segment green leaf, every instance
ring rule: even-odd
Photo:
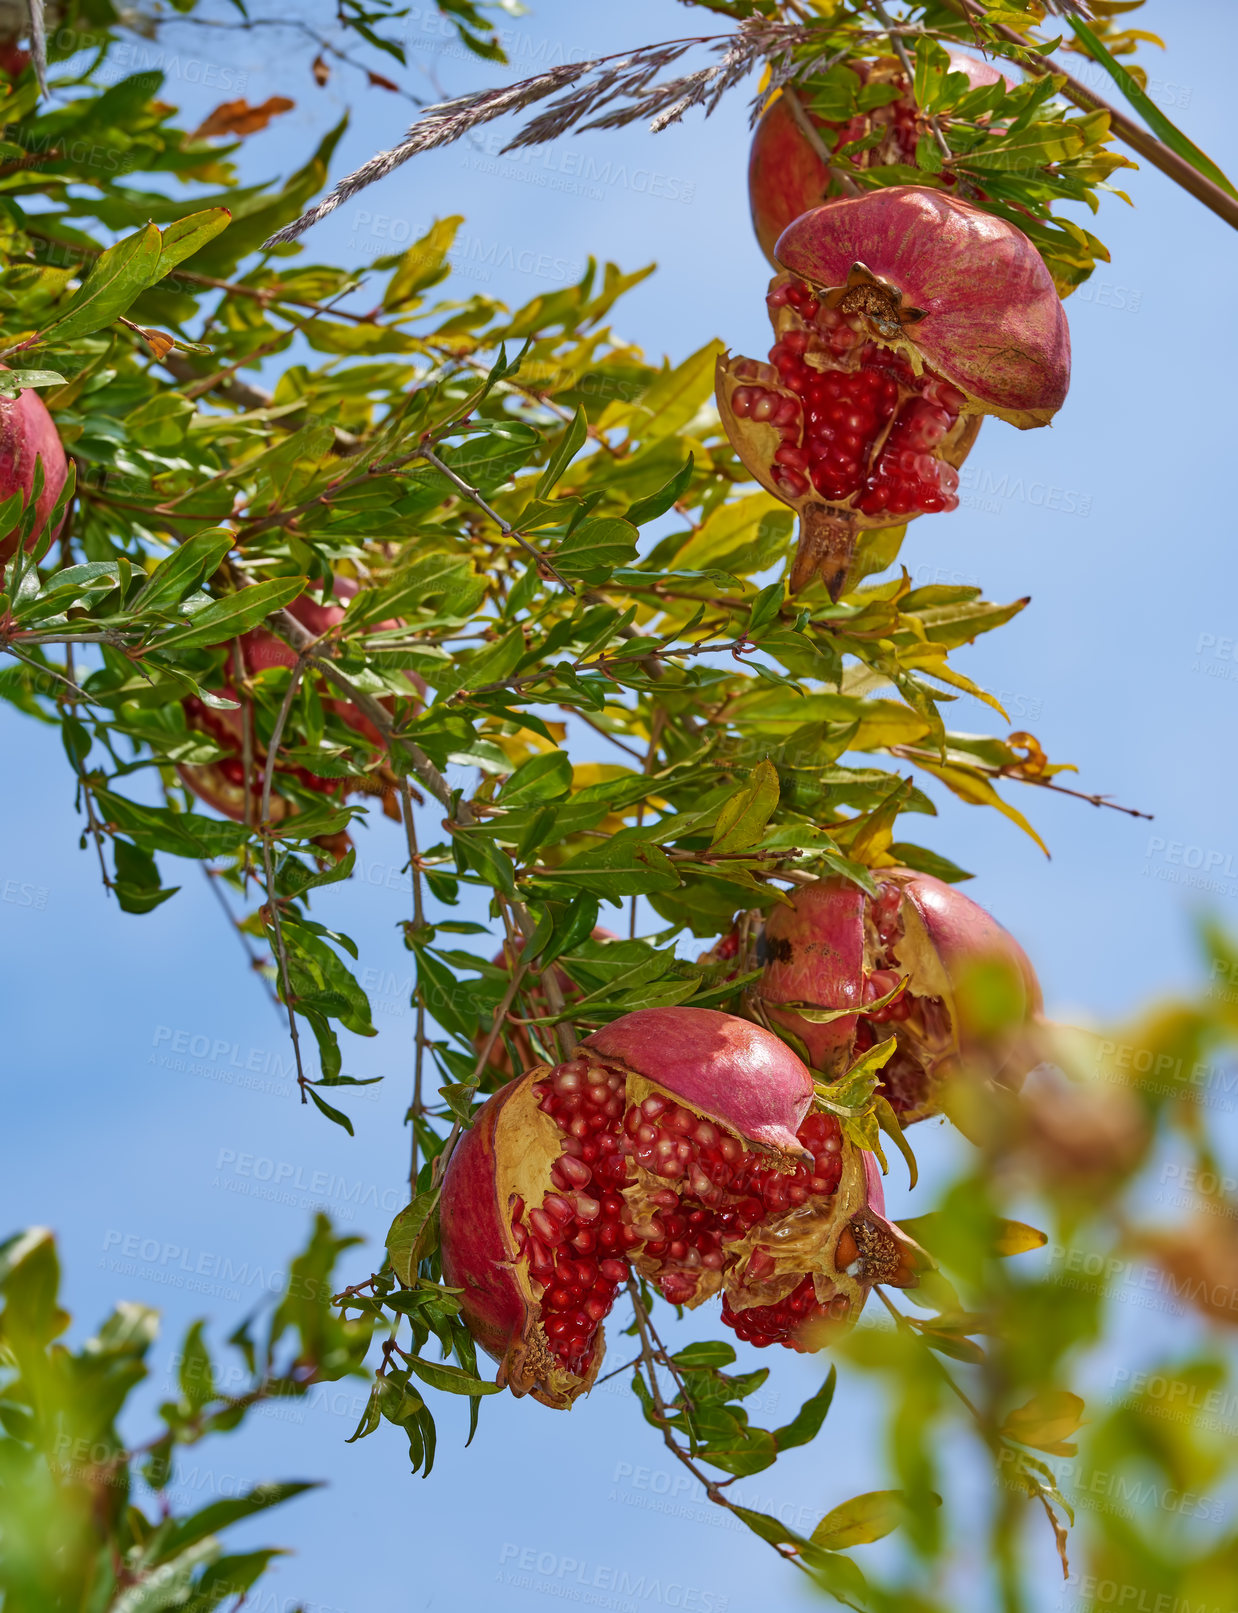
[[[760,843],[772,814],[778,805],[780,789],[777,771],[767,759],[763,759],[753,770],[749,783],[725,802],[718,816],[709,850],[719,853],[741,851]]]
[[[811,1442],[820,1430],[829,1411],[835,1390],[837,1375],[836,1367],[832,1366],[820,1390],[806,1401],[792,1422],[774,1431],[773,1436],[779,1452]]]
[[[909,1505],[906,1493],[902,1489],[870,1492],[854,1497],[835,1508],[822,1519],[812,1532],[811,1539],[814,1544],[829,1550],[836,1551],[879,1540],[908,1520]],[[940,1497],[934,1497],[936,1504],[940,1505]]]
[[[355,1135],[353,1125],[349,1117],[326,1102],[319,1094],[312,1083],[306,1083],[305,1089],[318,1109],[328,1118],[348,1132],[350,1136]]]
[[[544,499],[560,480],[574,457],[587,440],[588,431],[587,421],[583,407],[578,406],[575,413],[537,482],[535,491],[537,499]]]
[[[174,268],[227,228],[233,216],[226,207],[214,207],[188,215],[166,226],[161,233],[161,250],[152,283],[162,279]]]
[[[150,648],[162,651],[175,647],[179,651],[218,644],[246,632],[270,614],[288,604],[305,590],[308,580],[303,577],[272,579],[238,591],[194,613],[186,625],[158,638]]]
[[[625,513],[625,519],[632,525],[638,527],[652,521],[673,507],[686,491],[690,483],[694,466],[693,456],[689,454],[685,463],[675,475],[656,492],[634,502]]]
[[[169,1557],[181,1552],[187,1547],[242,1520],[256,1515],[310,1490],[321,1487],[320,1481],[286,1481],[256,1485],[243,1495],[217,1501],[191,1516],[176,1521],[164,1544],[164,1554]]]
[[[385,1240],[389,1262],[405,1287],[412,1287],[417,1279],[417,1268],[432,1230],[431,1222],[438,1204],[439,1193],[437,1189],[419,1195],[397,1215],[390,1226]]]
[[[503,1386],[493,1382],[480,1379],[450,1364],[431,1362],[416,1357],[408,1362],[410,1370],[431,1387],[447,1392],[475,1396],[491,1395],[502,1392]]]
[[[1121,67],[1094,32],[1076,15],[1072,13],[1067,17],[1074,31],[1087,47],[1087,53],[1102,66],[1129,102],[1158,137],[1180,157],[1232,197],[1238,199],[1238,190],[1218,166],[1169,120],[1157,104],[1148,96],[1131,75]]]
[[[557,749],[535,755],[520,765],[502,787],[498,798],[502,805],[513,807],[530,803],[560,799],[570,791],[572,780],[572,767],[567,751]]]
[[[216,527],[197,532],[157,564],[129,607],[134,616],[168,609],[177,604],[206,577],[211,576],[235,542],[235,534],[228,529]]]
[[[161,250],[161,238],[159,228],[151,223],[107,249],[96,261],[80,287],[59,312],[55,321],[40,332],[38,341],[62,343],[73,341],[105,327],[128,308],[154,276]]]
[[[566,576],[601,583],[616,568],[631,564],[636,554],[637,530],[628,520],[612,517],[585,520],[564,540],[552,557],[555,567]]]

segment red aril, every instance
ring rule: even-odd
[[[724,1321],[749,1342],[812,1350],[858,1312],[874,1282],[913,1283],[914,1247],[887,1222],[873,1157],[844,1139],[833,1117],[811,1113],[812,1080],[804,1065],[778,1037],[748,1022],[707,1009],[671,1008],[636,1011],[592,1035],[561,1065],[534,1067],[489,1098],[456,1148],[444,1177],[440,1214],[444,1279],[462,1292],[462,1315],[477,1341],[500,1362],[499,1382],[562,1408],[593,1384],[605,1349],[601,1323],[633,1269],[671,1302],[691,1308],[722,1292]]]
[[[777,256],[784,269],[771,282],[766,301],[776,337],[768,362],[728,357],[718,361],[717,395],[722,421],[734,448],[755,480],[801,514],[801,536],[789,584],[795,592],[819,575],[836,598],[843,586],[859,531],[958,507],[958,473],[986,413],[1023,428],[1047,424],[1065,399],[1070,371],[1069,331],[1052,279],[1033,243],[1016,228],[962,201],[922,187],[902,187],[830,202],[799,217],[778,240]]]
[[[1025,1030],[1042,1005],[1033,967],[1014,938],[974,901],[938,879],[903,868],[874,871],[878,894],[873,898],[849,881],[831,878],[798,888],[790,905],[771,909],[758,950],[765,971],[757,988],[771,1022],[794,1033],[806,1049],[814,1068],[833,1080],[869,1048],[895,1035],[898,1047],[883,1070],[880,1089],[905,1125],[937,1112],[941,1084],[962,1064],[1015,1088],[1040,1057]],[[800,1008],[849,1011],[823,1024],[804,1017]]]

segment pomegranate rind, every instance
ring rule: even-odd
[[[924,318],[906,326],[902,346],[965,393],[975,406],[1023,429],[1047,424],[1064,403],[1070,380],[1070,338],[1066,317],[1048,268],[1030,239],[1013,225],[943,192],[910,185],[830,201],[798,217],[776,242],[775,258],[784,268],[826,291],[846,285],[853,265],[859,263],[903,295],[903,307],[923,310]]]
[[[444,1176],[440,1205],[441,1248],[444,1283],[461,1289],[461,1313],[475,1341],[500,1364],[497,1380],[519,1396],[526,1394],[555,1409],[566,1409],[592,1385],[606,1349],[602,1327],[597,1328],[588,1373],[579,1376],[564,1369],[553,1355],[538,1320],[539,1309],[526,1268],[521,1265],[511,1227],[512,1201],[540,1204],[562,1139],[552,1119],[538,1109],[532,1087],[550,1071],[543,1065],[514,1080],[488,1100],[454,1150]]]
[[[42,461],[44,483],[36,505],[36,521],[26,547],[32,548],[42,533],[65,483],[68,472],[67,456],[52,417],[36,391],[27,388],[14,397],[0,397],[0,502],[19,492],[28,500],[33,489],[37,459]],[[11,556],[18,546],[15,536],[0,538],[0,568]]]
[[[942,1013],[924,1021],[912,1038],[895,1023],[879,1027],[879,1035],[898,1034],[923,1066],[924,1082],[918,1099],[899,1113],[903,1126],[938,1112],[941,1086],[962,1063],[1015,1090],[1038,1059],[1034,1042],[1023,1031],[1040,1014],[1042,1003],[1037,977],[1023,949],[1007,930],[961,891],[927,874],[896,868],[879,871],[878,886],[899,889],[902,936],[889,948],[896,972],[907,980],[907,996],[940,1001]],[[814,1067],[834,1079],[849,1066],[863,1002],[864,980],[881,945],[873,930],[864,894],[847,880],[825,879],[796,891],[791,907],[780,905],[769,914],[764,935],[765,965],[757,990],[769,1018],[792,1033],[806,1047]],[[958,997],[976,971],[995,964],[1005,973],[1012,1016],[1002,1031],[971,1034]],[[821,1025],[782,1005],[798,1003],[828,1010],[855,1009]]]
[[[824,1024],[810,1022],[790,1009],[772,1006],[767,1010],[771,1020],[792,1032],[806,1046],[813,1068],[830,1074],[850,1050],[862,1004],[865,953],[864,934],[865,892],[848,881],[820,881],[797,890],[792,907],[779,903],[768,915],[764,929],[765,965],[757,990],[760,997],[772,1005],[795,1002],[838,1008],[855,1008],[856,1012]]]
[[[548,1406],[565,1409],[594,1382],[606,1346],[600,1323],[591,1345],[587,1372],[569,1371],[553,1352],[542,1326],[542,1292],[521,1252],[512,1221],[543,1203],[565,1137],[538,1097],[555,1070],[538,1065],[491,1096],[455,1149],[445,1173],[440,1209],[443,1280],[461,1291],[462,1315],[476,1341],[500,1364],[498,1380],[518,1395],[529,1394]],[[715,1011],[671,1008],[636,1011],[586,1040],[578,1053],[623,1076],[626,1106],[636,1105],[651,1094],[685,1105],[788,1169],[805,1152],[795,1133],[807,1114],[812,1096],[812,1076],[785,1043],[762,1028]],[[830,1323],[855,1320],[875,1279],[868,1270],[842,1271],[835,1254],[847,1226],[857,1241],[885,1251],[881,1267],[894,1280],[908,1280],[902,1256],[890,1256],[894,1231],[886,1226],[880,1185],[870,1155],[840,1137],[841,1173],[836,1191],[764,1220],[728,1247],[728,1270],[699,1270],[695,1289],[675,1300],[692,1309],[724,1288],[733,1311],[777,1303],[811,1275],[818,1303],[830,1307]],[[654,1199],[672,1184],[634,1161],[622,1194],[636,1225]],[[655,1280],[672,1269],[665,1260],[650,1260],[639,1245],[624,1257],[634,1269]],[[745,1275],[754,1255],[762,1268],[760,1281]]]
[[[655,1082],[688,1106],[753,1143],[797,1157],[803,1151],[795,1135],[809,1109],[813,1094],[812,1077],[801,1061],[780,1038],[751,1023],[715,1010],[671,1007],[633,1011],[593,1034],[582,1046]]]
[[[751,219],[762,252],[773,264],[775,244],[783,231],[804,212],[826,201],[831,178],[830,168],[799,123],[785,93],[777,95],[759,120],[750,151],[748,176]],[[993,83],[1004,77],[994,67],[961,51],[949,50],[950,70],[965,72],[973,89]],[[898,59],[891,57],[845,64],[859,70],[865,83],[906,81]],[[806,112],[826,148],[835,151],[849,125],[828,122]],[[857,155],[861,167],[908,160],[906,155],[883,144]],[[872,115],[854,120],[871,129]]]

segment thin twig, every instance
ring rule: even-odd
[[[276,758],[285,724],[305,666],[305,658],[299,656],[278,715],[267,753],[261,801],[260,828],[267,907],[274,936],[284,1003],[286,1008],[302,1103],[307,1103],[307,1078],[304,1071],[292,992],[286,946],[283,935],[279,899],[276,891],[269,819],[271,791]]]
[[[208,886],[227,918],[229,925],[237,936],[245,952],[252,971],[257,974],[268,997],[278,1013],[280,1008],[278,999],[265,972],[266,966],[260,956],[251,946],[248,938],[229,906],[220,884],[221,874],[203,862],[198,864],[207,880]]]
[[[419,982],[414,992],[416,1005],[415,1028],[414,1083],[411,1107],[410,1195],[416,1197],[418,1172],[418,1139],[417,1124],[423,1113],[423,1071],[425,1040],[425,1011],[422,991]],[[406,775],[401,774],[399,780],[401,807],[407,842],[412,892],[414,935],[421,933],[425,923],[422,890],[422,879],[414,819],[412,794]]]
[[[1123,806],[1100,794],[1090,794],[1056,783],[1052,779],[1035,777],[1007,768],[992,766],[969,759],[966,765],[989,778],[1002,778],[1046,789],[1055,793],[1062,793],[1098,807],[1104,807],[1145,821],[1154,821],[1154,814]],[[888,754],[916,762],[920,761],[939,762],[937,753],[908,745],[892,745],[887,747]]]
[[[466,482],[429,447],[419,449],[419,456],[435,467],[466,498],[491,518],[506,536],[515,540],[533,559],[541,576],[554,578],[570,595],[575,596],[576,589],[537,548],[492,508],[479,491]]]

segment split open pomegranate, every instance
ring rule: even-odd
[[[749,1022],[710,1010],[670,1008],[635,1011],[588,1038],[568,1061],[527,1071],[489,1099],[456,1149],[444,1178],[440,1212],[444,1279],[462,1292],[463,1315],[477,1341],[500,1362],[499,1381],[555,1407],[566,1407],[593,1383],[605,1349],[601,1323],[633,1270],[671,1302],[693,1308],[722,1291],[724,1321],[753,1344],[815,1350],[858,1312],[874,1282],[913,1283],[914,1247],[886,1221],[879,1177],[871,1155],[844,1139],[834,1118],[810,1112],[813,1080],[800,1060],[779,1038]]]
[[[793,88],[778,95],[762,116],[754,135],[749,162],[749,198],[753,225],[763,252],[772,261],[779,236],[795,219],[839,191],[830,159],[838,156],[837,172],[896,164],[915,167],[918,139],[928,128],[898,58],[890,56],[869,60],[853,60],[844,64],[867,94],[885,90],[896,98],[841,122],[828,120],[810,110],[809,95]],[[949,50],[950,71],[964,73],[973,89],[998,82],[1004,76],[987,63],[958,50]],[[847,145],[867,142],[845,157],[839,155]],[[942,181],[949,185],[952,176],[943,174]]]
[[[882,1072],[881,1091],[905,1125],[937,1112],[942,1084],[962,1063],[1007,1086],[1017,1087],[1038,1058],[1026,1028],[1042,1008],[1039,985],[1029,960],[1014,938],[983,909],[955,887],[907,868],[875,871],[878,895],[872,898],[849,881],[830,878],[798,889],[791,905],[771,910],[757,949],[765,970],[757,988],[771,1021],[794,1033],[806,1047],[814,1067],[831,1079],[843,1073],[865,1050],[895,1035],[898,1047]],[[826,1022],[812,1022],[796,1008],[847,1012]]]
[[[901,187],[829,202],[799,217],[781,236],[775,252],[783,270],[771,281],[766,302],[776,338],[767,362],[726,356],[718,361],[716,391],[721,418],[731,443],[754,479],[800,514],[802,531],[789,585],[794,593],[820,575],[835,598],[842,588],[860,529],[902,524],[920,514],[953,510],[958,504],[959,468],[972,447],[983,415],[994,414],[1021,428],[1048,424],[1066,397],[1070,367],[1069,330],[1052,279],[1033,243],[1012,225],[943,193],[919,187]]]

